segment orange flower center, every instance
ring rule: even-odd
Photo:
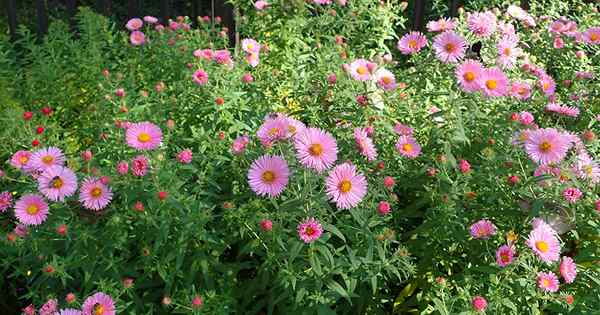
[[[546,82],[545,81],[542,85],[544,90],[545,90],[549,89],[550,85],[550,83]]]
[[[595,33],[594,33],[590,35],[590,40],[594,42],[599,40],[600,39],[600,35],[599,35]]]
[[[539,146],[539,149],[543,152],[545,153],[549,152],[552,148],[552,144],[547,141],[543,141]]]
[[[311,156],[320,156],[323,152],[322,144],[316,143],[310,146],[308,150]]]
[[[27,163],[29,159],[29,158],[25,156],[21,156],[19,160],[22,165],[23,163],[23,165]]]
[[[506,263],[509,262],[509,257],[507,253],[503,253],[500,255],[501,261]]]
[[[60,178],[56,177],[58,178],[53,179],[50,184],[51,184],[52,187],[58,189],[64,186],[64,181]]]
[[[488,89],[493,90],[497,88],[497,81],[495,80],[487,80],[485,84]]]
[[[363,75],[367,73],[368,71],[368,69],[364,66],[359,66],[356,71],[359,75]]]
[[[444,47],[446,52],[450,53],[454,53],[455,52],[457,48],[455,44],[451,43],[447,43]]]
[[[389,84],[392,83],[392,79],[389,77],[386,76],[382,78],[382,82],[385,84]]]
[[[309,226],[305,228],[305,234],[309,236],[310,236],[314,235],[316,231],[311,227]]]
[[[408,152],[409,152],[409,153],[413,151],[413,147],[410,143],[406,143],[402,145],[402,147],[403,151]]]
[[[42,157],[42,162],[46,164],[49,164],[53,162],[54,160],[55,159],[51,156],[49,155]]]
[[[526,95],[527,91],[527,89],[523,87],[520,87],[518,90],[518,94],[521,95]]]
[[[510,56],[511,52],[511,49],[507,47],[508,48],[505,48],[503,52],[505,56]]]
[[[97,197],[101,196],[102,192],[102,189],[100,187],[96,187],[91,190],[91,194],[93,197]]]
[[[291,134],[295,134],[297,130],[295,126],[291,125],[288,125],[288,130]]]
[[[137,140],[143,143],[147,143],[146,142],[150,141],[151,138],[149,134],[147,133],[143,132],[139,134],[137,138],[139,139]]]
[[[549,287],[550,285],[550,280],[548,279],[543,279],[542,283],[544,287]]]
[[[39,211],[40,210],[38,206],[34,204],[30,204],[26,209],[26,212],[30,215],[36,215]]]
[[[471,81],[475,80],[475,76],[474,72],[470,71],[467,71],[463,76],[464,79],[468,82],[473,82]]]
[[[345,193],[349,192],[352,188],[352,183],[348,180],[342,180],[340,184],[339,183],[339,188],[341,192]]]
[[[541,252],[544,253],[548,252],[549,248],[549,246],[547,242],[543,241],[537,241],[535,244],[536,248]]]
[[[416,49],[417,47],[417,41],[413,39],[412,39],[408,41],[408,47],[412,49]]]
[[[271,183],[275,181],[275,174],[271,171],[264,171],[261,177],[263,181],[267,183]]]
[[[97,304],[94,308],[94,315],[103,315],[105,310],[105,309],[103,305]]]

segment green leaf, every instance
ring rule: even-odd
[[[334,226],[328,223],[322,223],[322,225],[326,231],[328,231],[332,233],[341,239],[345,242],[346,242],[346,240],[343,234]]]
[[[351,304],[353,304],[352,303],[348,294],[344,288],[337,282],[335,280],[331,280],[325,284],[330,289],[334,291],[344,298]]]

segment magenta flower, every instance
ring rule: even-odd
[[[527,100],[531,95],[531,87],[528,83],[522,82],[513,82],[510,89],[509,93],[511,96],[516,98],[520,100]]]
[[[259,64],[259,54],[257,53],[250,53],[246,55],[246,60],[250,66],[255,67]]]
[[[600,182],[600,167],[597,162],[595,162],[586,152],[582,152],[578,154],[575,164],[573,168],[574,172],[578,178],[589,179],[593,184]]]
[[[397,44],[397,48],[401,53],[405,55],[414,54],[418,53],[421,49],[427,45],[427,38],[422,33],[418,32],[413,32],[406,34],[399,40]]]
[[[378,86],[383,89],[386,90],[394,90],[396,87],[396,79],[393,73],[383,68],[381,68],[376,71],[374,76]]]
[[[345,163],[337,166],[331,171],[326,179],[326,192],[330,200],[335,202],[337,207],[341,209],[349,209],[354,207],[359,204],[367,193],[367,181],[364,175],[360,173],[358,173],[355,166],[349,163]]]
[[[479,79],[482,73],[483,69],[482,65],[477,61],[471,59],[467,59],[461,64],[457,67],[455,71],[455,75],[462,89],[467,92],[477,92],[480,88]]]
[[[136,123],[129,127],[126,131],[126,141],[129,146],[137,150],[152,150],[157,148],[161,144],[162,138],[162,132],[160,128],[156,125],[152,123],[148,122],[139,122],[141,123]]]
[[[213,60],[219,64],[226,65],[230,65],[234,62],[233,61],[231,57],[231,53],[228,50],[224,49],[222,50],[217,50],[213,52]]]
[[[421,147],[412,136],[403,135],[398,138],[400,139],[396,142],[395,146],[398,151],[401,155],[410,159],[413,159],[419,156],[421,152]]]
[[[553,79],[553,78],[548,75],[542,75],[539,80],[538,83],[539,86],[546,96],[550,96],[554,94],[555,92],[556,87],[556,83]]]
[[[290,172],[286,161],[281,157],[276,155],[272,156],[268,155],[264,155],[253,162],[248,172],[248,181],[251,189],[259,196],[267,196],[271,198],[278,197],[283,191],[287,185]]]
[[[337,159],[337,154],[338,150],[335,138],[329,133],[323,130],[315,128],[307,128],[296,135],[294,145],[297,153],[297,157],[302,165],[308,168],[314,169],[316,172],[320,173],[329,168],[334,164]]]
[[[104,208],[111,202],[113,195],[112,190],[100,180],[91,177],[84,180],[81,185],[80,191],[79,200],[85,208],[96,211],[98,211]]]
[[[12,166],[18,169],[22,169],[26,167],[26,166],[30,160],[32,153],[29,151],[20,150],[20,151],[15,152],[11,158],[10,163]]]
[[[459,35],[452,31],[447,31],[438,35],[434,39],[433,47],[435,51],[437,58],[441,61],[445,63],[455,63],[464,57],[467,47],[467,43],[465,39]]]
[[[538,287],[546,292],[557,292],[559,288],[559,281],[557,276],[552,272],[539,272],[537,276],[537,281]]]
[[[289,135],[289,124],[288,120],[284,117],[277,115],[273,117],[267,117],[263,123],[257,131],[257,136],[261,142],[261,143],[270,145],[279,140],[287,139]]]
[[[349,65],[349,72],[353,79],[357,80],[358,81],[367,81],[371,79],[371,70],[369,66],[370,62],[364,59],[358,59],[354,61]]]
[[[116,314],[114,302],[110,296],[102,292],[99,292],[87,298],[84,302],[82,306],[82,315],[114,315]]]
[[[481,75],[479,79],[479,84],[480,88],[485,96],[490,97],[498,97],[506,95],[508,91],[508,86],[509,82],[507,77],[505,73],[500,69],[496,67],[492,67],[483,70]]]
[[[591,27],[583,33],[583,39],[586,44],[591,45],[599,45],[600,43],[600,27]]]
[[[514,253],[513,248],[507,245],[504,245],[497,249],[496,254],[496,260],[497,264],[501,267],[504,267],[510,264],[513,260]]]
[[[373,143],[372,139],[368,137],[367,133],[364,128],[354,128],[354,138],[357,148],[361,155],[365,156],[369,161],[374,161],[377,157],[377,151]]]
[[[54,166],[61,166],[65,164],[66,158],[61,150],[55,147],[50,147],[42,149],[33,152],[29,161],[25,166],[26,170],[31,171],[43,171],[48,168]]]
[[[247,38],[242,40],[242,50],[249,54],[258,54],[260,50],[261,47],[256,40]]]
[[[457,23],[455,19],[445,18],[443,17],[438,20],[428,22],[426,26],[429,32],[444,32],[446,31],[455,29],[457,25]]]
[[[128,172],[129,166],[127,162],[125,161],[120,161],[117,165],[117,172],[121,175],[126,175]]]
[[[26,194],[16,201],[14,207],[15,215],[20,222],[25,225],[39,225],[43,223],[47,218],[49,208],[47,203],[43,200],[42,196],[35,194]]]
[[[180,163],[185,164],[190,164],[192,161],[193,154],[191,150],[190,149],[186,149],[181,151],[177,154],[177,159]]]
[[[130,19],[126,24],[126,28],[130,31],[134,31],[138,30],[143,27],[143,22],[141,19],[137,18],[132,18],[134,19]]]
[[[59,311],[58,315],[82,315],[82,311],[74,309],[69,308],[67,309],[63,309]]]
[[[312,218],[308,218],[303,222],[298,225],[297,230],[300,239],[307,243],[307,244],[313,242],[318,239],[322,235],[323,229],[321,225],[316,219]]]
[[[55,314],[57,311],[58,305],[58,301],[55,299],[50,299],[40,308],[39,313],[41,315],[55,315]]]
[[[410,127],[406,125],[400,123],[396,123],[393,129],[394,129],[394,132],[402,136],[412,136],[413,134],[413,128]]]
[[[5,191],[1,193],[0,194],[0,213],[4,212],[9,208],[12,206],[12,195],[10,192],[6,191]]]
[[[141,177],[146,175],[147,174],[149,162],[146,157],[142,155],[137,155],[132,161],[132,172],[134,176]]]
[[[520,113],[518,118],[520,123],[524,125],[529,125],[533,124],[535,119],[533,115],[530,112],[524,111]]]
[[[196,84],[201,86],[207,84],[208,80],[208,75],[203,69],[199,69],[195,71],[192,77],[192,79]]]
[[[512,69],[516,63],[517,58],[520,54],[520,49],[517,48],[517,42],[512,39],[508,38],[502,38],[497,44],[498,57],[497,60],[498,65],[506,69]]]
[[[470,226],[470,235],[475,239],[487,239],[496,234],[496,226],[490,221],[485,219],[481,219]]]
[[[580,199],[583,194],[578,188],[574,187],[567,187],[563,192],[563,197],[570,203],[575,203]]]
[[[569,117],[578,117],[580,113],[580,111],[578,108],[559,104],[555,103],[550,103],[545,106],[545,111],[550,112]]]
[[[487,306],[487,302],[485,298],[481,296],[475,296],[472,300],[471,304],[472,304],[473,309],[477,312],[483,312],[486,310]]]
[[[528,135],[528,139],[524,143],[525,149],[531,159],[535,162],[543,165],[553,163],[558,163],[563,160],[571,146],[569,139],[555,129],[553,128],[541,129],[531,130]]]
[[[52,201],[58,201],[62,202],[65,198],[73,195],[77,188],[77,177],[73,171],[66,167],[57,165],[48,168],[37,178],[38,184],[38,190],[47,198]]]
[[[241,154],[245,151],[246,147],[250,140],[248,136],[246,135],[242,135],[233,141],[231,149],[233,153],[237,155]]]
[[[488,37],[493,34],[496,30],[497,26],[497,19],[494,13],[490,11],[484,12],[477,12],[468,14],[467,21],[469,29],[474,34],[479,37]]]
[[[559,257],[560,249],[560,244],[555,232],[549,225],[545,224],[545,223],[534,228],[530,233],[526,243],[541,260],[547,263],[558,261]]]
[[[564,256],[561,262],[559,267],[561,276],[564,280],[567,283],[573,283],[577,275],[577,270],[576,265],[572,258],[570,257]]]
[[[152,16],[144,16],[143,19],[146,23],[150,24],[154,24],[158,22],[158,19],[156,17]]]
[[[133,31],[130,35],[130,43],[135,46],[140,46],[144,44],[145,44],[146,40],[145,35],[143,32],[139,31]]]

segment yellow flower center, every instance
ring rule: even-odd
[[[382,82],[385,84],[389,84],[392,83],[392,79],[390,77],[386,76],[382,78]]]
[[[305,228],[305,234],[309,236],[310,236],[314,235],[316,231],[311,227],[309,226]]]
[[[147,143],[146,142],[150,141],[151,138],[149,134],[147,133],[143,132],[139,134],[137,138],[139,139],[137,140],[143,143]]]
[[[413,39],[412,39],[408,41],[408,47],[412,49],[416,49],[417,47],[417,41]]]
[[[21,156],[19,160],[22,165],[26,164],[28,162],[29,158],[25,156]]]
[[[506,263],[509,262],[509,257],[507,253],[503,253],[500,255],[501,261]]]
[[[295,126],[291,125],[288,125],[288,130],[291,134],[295,134],[297,130]]]
[[[58,189],[64,186],[64,181],[60,178],[57,177],[51,181],[51,186],[54,188]]]
[[[507,47],[508,48],[505,48],[503,52],[505,56],[510,56],[511,52],[511,49]]]
[[[323,153],[323,149],[321,144],[317,143],[315,143],[310,146],[308,150],[311,156],[319,156]]]
[[[268,133],[269,136],[276,136],[279,132],[279,128],[275,127],[273,128],[271,128]]]
[[[599,40],[600,39],[600,35],[596,34],[597,33],[592,33],[590,36],[590,40],[594,42]]]
[[[583,167],[585,173],[589,176],[591,176],[593,173],[593,166],[591,165],[586,165],[585,167],[584,165],[584,169]]]
[[[475,76],[474,72],[470,71],[467,71],[463,76],[464,79],[468,82],[473,82],[471,81],[475,80]]]
[[[97,197],[101,196],[102,192],[102,189],[100,187],[96,187],[91,190],[91,194],[93,197]]]
[[[544,253],[548,252],[549,248],[549,246],[547,242],[543,241],[537,241],[535,244],[536,248],[541,252]]]
[[[413,151],[413,147],[410,143],[406,143],[402,145],[402,147],[403,151],[404,151],[409,153]]]
[[[542,283],[544,287],[549,287],[550,285],[550,280],[548,279],[543,279]]]
[[[352,183],[348,180],[344,180],[339,184],[339,188],[341,192],[345,193],[349,192],[352,188]]]
[[[254,50],[254,45],[251,43],[250,42],[247,46],[248,50]]]
[[[497,88],[497,81],[495,80],[487,80],[485,84],[488,89],[493,90]]]
[[[267,183],[271,183],[275,181],[275,174],[271,171],[264,171],[261,177],[263,181]]]
[[[359,75],[363,75],[367,73],[368,71],[368,69],[364,66],[359,66],[356,70],[356,71]]]
[[[26,208],[26,212],[30,215],[36,215],[39,211],[39,207],[33,203]]]
[[[103,315],[105,310],[104,306],[99,304],[94,307],[94,315]]]
[[[545,90],[549,89],[550,85],[550,83],[546,82],[545,81],[542,85],[544,90]]]
[[[48,164],[52,163],[54,160],[54,158],[52,156],[48,155],[46,156],[45,156],[41,159],[43,163]]]
[[[547,141],[543,141],[539,146],[539,149],[543,152],[545,153],[549,152],[552,148],[552,144]]]
[[[446,52],[450,53],[454,53],[455,52],[457,48],[455,44],[451,43],[447,43],[444,47]]]
[[[523,87],[520,87],[518,90],[518,94],[524,96],[522,95],[526,95],[527,91],[527,89]]]

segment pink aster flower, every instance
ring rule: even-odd
[[[583,194],[578,188],[574,187],[567,187],[563,192],[563,197],[570,203],[575,203],[580,199]]]
[[[557,292],[559,288],[559,281],[557,276],[552,272],[539,272],[537,276],[537,283],[539,288],[547,292]]]
[[[254,5],[255,8],[260,11],[264,9],[269,5],[266,1],[259,0],[255,2]]]
[[[470,226],[470,235],[475,239],[487,239],[496,234],[496,226],[490,221],[485,219],[481,219]]]
[[[57,311],[58,305],[58,301],[55,299],[50,299],[40,308],[39,313],[41,315],[55,315],[55,314]]]
[[[135,46],[139,46],[143,45],[146,41],[145,35],[143,32],[139,31],[133,31],[130,35],[130,40],[131,44]]]
[[[242,50],[249,54],[258,54],[260,50],[260,45],[256,40],[248,38],[242,40]]]
[[[583,33],[583,39],[586,44],[591,45],[596,45],[600,44],[600,27],[591,27]]]
[[[524,144],[525,150],[533,161],[540,164],[558,163],[563,160],[571,146],[571,143],[568,138],[554,128],[547,128],[543,129],[530,130],[529,137]]]
[[[32,153],[29,151],[20,150],[20,151],[15,152],[11,158],[10,163],[12,166],[18,169],[22,169],[25,168],[29,161]]]
[[[544,109],[548,112],[550,112],[569,117],[578,117],[580,113],[579,109],[575,107],[553,103],[548,103],[545,107]]]
[[[471,170],[471,166],[469,162],[467,160],[461,159],[459,162],[458,167],[461,173],[467,173]]]
[[[85,208],[92,210],[98,211],[106,207],[112,200],[113,194],[110,188],[106,185],[102,183],[102,181],[92,177],[83,180],[80,190],[79,200]]]
[[[306,129],[306,128],[305,124],[298,120],[294,118],[286,116],[285,114],[278,113],[278,117],[281,117],[285,119],[287,123],[287,137],[292,137]]]
[[[546,96],[550,96],[554,94],[555,93],[556,85],[555,81],[548,75],[542,75],[538,83],[539,87],[541,88],[543,92]]]
[[[207,60],[212,60],[213,58],[213,53],[212,49],[206,48],[208,49],[198,49],[193,52],[194,57],[199,58],[201,58]]]
[[[361,155],[365,156],[369,161],[374,161],[377,157],[377,152],[372,140],[367,134],[366,130],[362,128],[354,128],[354,138],[357,148]]]
[[[289,137],[288,130],[289,125],[288,121],[285,117],[281,117],[277,115],[272,116],[274,117],[266,117],[264,122],[257,131],[257,136],[261,142],[261,143],[265,144],[270,145],[276,141],[285,139]]]
[[[487,302],[485,298],[481,296],[475,296],[472,300],[471,304],[472,304],[473,309],[477,312],[483,312],[486,310],[487,306]]]
[[[246,55],[246,60],[250,66],[255,67],[259,64],[259,54],[257,53],[250,53]]]
[[[383,89],[386,90],[394,90],[396,87],[396,79],[393,73],[386,69],[382,68],[381,68],[376,71],[374,76],[378,86]]]
[[[190,164],[192,161],[193,154],[191,150],[190,149],[186,149],[181,151],[177,154],[177,159],[180,163],[185,164]]]
[[[219,64],[226,65],[231,65],[233,62],[231,57],[231,53],[228,50],[225,49],[221,50],[214,51],[213,56],[213,60]]]
[[[231,149],[233,153],[237,155],[241,154],[245,151],[246,147],[250,140],[248,136],[246,135],[242,135],[233,141]]]
[[[69,308],[67,309],[63,309],[58,312],[58,315],[82,315],[82,311],[74,309]]]
[[[354,61],[349,65],[349,72],[353,79],[357,80],[358,81],[366,81],[371,79],[371,71],[369,67],[370,62],[364,59],[358,59]]]
[[[332,3],[332,0],[313,0],[314,3],[322,5],[328,5]]]
[[[480,89],[479,78],[481,76],[483,69],[482,65],[477,61],[470,59],[466,59],[463,63],[456,67],[455,76],[459,83],[462,89],[467,92],[475,92]]]
[[[561,276],[567,284],[568,283],[572,283],[575,279],[577,275],[577,271],[575,263],[571,257],[564,256],[561,262],[559,267]]]
[[[533,115],[530,112],[524,111],[520,113],[519,114],[519,122],[524,125],[532,125],[535,119]]]
[[[395,145],[396,148],[401,155],[410,159],[413,159],[419,156],[421,152],[421,147],[412,136],[400,136],[398,140]]]
[[[42,149],[38,150],[32,153],[30,160],[25,167],[27,171],[43,171],[48,168],[54,166],[63,166],[66,160],[63,152],[59,149],[55,147],[49,147]]]
[[[126,175],[128,172],[129,166],[127,162],[125,161],[120,161],[117,165],[117,172],[121,175]]]
[[[128,145],[133,148],[137,150],[152,150],[157,148],[161,144],[162,138],[162,132],[160,128],[156,125],[152,123],[148,122],[139,122],[141,123],[136,123],[129,127],[126,131],[126,140]]]
[[[126,28],[130,31],[134,31],[138,30],[143,27],[143,22],[141,19],[137,18],[132,18],[134,19],[130,19],[126,24]]]
[[[468,14],[467,19],[468,27],[470,31],[479,37],[488,37],[493,34],[496,30],[497,24],[497,19],[494,13],[490,11],[484,12],[477,12]]]
[[[427,28],[429,32],[444,32],[446,31],[455,29],[457,25],[457,23],[455,19],[445,18],[443,17],[438,20],[434,21],[431,21],[427,23]]]
[[[481,75],[479,79],[479,85],[484,95],[488,97],[498,97],[506,95],[508,88],[509,81],[505,73],[500,69],[496,67],[492,67],[483,70]]]
[[[517,42],[511,39],[507,38],[503,38],[497,43],[496,48],[497,46],[498,55],[497,64],[505,69],[509,69],[513,68],[516,63],[517,58],[520,54],[520,50],[517,46]]]
[[[582,152],[577,155],[574,167],[573,168],[574,172],[578,178],[589,179],[592,183],[596,184],[596,183],[600,182],[600,167],[597,162],[595,162],[586,152]]]
[[[531,95],[531,87],[528,83],[522,82],[513,82],[510,89],[509,93],[511,96],[516,98],[520,100],[527,100]]]
[[[48,214],[48,204],[43,200],[42,196],[35,194],[26,194],[19,199],[15,203],[14,209],[15,215],[20,222],[25,225],[39,225],[43,223],[46,219]]]
[[[158,19],[156,17],[152,16],[144,16],[143,19],[146,23],[150,24],[154,24],[158,22]]]
[[[307,128],[296,135],[294,145],[297,153],[297,157],[303,166],[313,169],[318,173],[320,173],[329,168],[334,164],[337,159],[338,148],[335,138],[329,133],[321,129],[315,128]]]
[[[321,224],[316,219],[312,218],[308,218],[303,222],[298,225],[297,230],[300,239],[307,243],[307,244],[313,242],[318,239],[321,235],[323,231]]]
[[[47,198],[52,201],[64,201],[65,197],[68,197],[74,194],[77,188],[77,177],[73,171],[66,167],[57,165],[48,168],[44,171],[41,174],[37,179],[38,183],[38,190]]]
[[[504,267],[508,265],[513,261],[514,252],[512,248],[513,247],[511,247],[507,245],[502,245],[504,246],[499,247],[496,252],[496,260],[497,264],[501,267]]]
[[[192,79],[196,84],[201,86],[207,84],[208,80],[208,75],[203,69],[199,69],[195,71],[192,77]]]
[[[410,127],[406,125],[400,123],[396,123],[393,129],[394,129],[394,132],[402,136],[412,136],[413,134],[413,128]]]
[[[438,35],[434,38],[433,47],[436,53],[436,57],[440,60],[445,63],[455,63],[464,57],[467,47],[467,43],[465,39],[459,35],[452,31],[447,31]]]
[[[12,206],[12,195],[10,192],[6,191],[0,193],[0,213],[4,212],[9,208]]]
[[[253,162],[248,172],[248,181],[251,188],[257,195],[262,196],[266,195],[271,198],[278,197],[288,184],[288,180],[290,173],[287,163],[282,157],[276,155],[272,156],[268,155],[264,155]]]
[[[330,200],[336,202],[336,206],[341,209],[349,209],[358,205],[367,193],[367,181],[364,175],[360,173],[358,173],[355,166],[349,163],[345,163],[337,166],[331,171],[326,179],[326,192]]]
[[[540,225],[533,229],[530,233],[526,243],[541,260],[547,263],[558,261],[559,257],[560,249],[560,244],[555,232],[549,225],[545,224],[544,225]]]
[[[418,32],[413,32],[406,34],[399,40],[397,44],[397,48],[401,53],[405,55],[414,54],[418,53],[421,49],[427,45],[427,38],[422,33]]]
[[[82,315],[114,315],[116,314],[114,302],[112,298],[108,295],[102,292],[99,292],[87,298],[84,302],[82,306]]]
[[[149,162],[146,157],[142,155],[138,155],[133,159],[131,163],[132,165],[132,172],[134,176],[141,177],[146,175],[147,174]]]

